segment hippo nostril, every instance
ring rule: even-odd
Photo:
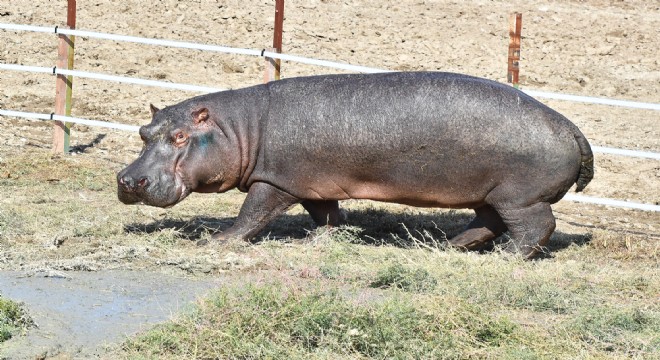
[[[144,177],[140,179],[137,185],[138,185],[139,188],[143,188],[147,186],[149,183],[149,181],[147,177]]]
[[[135,183],[134,179],[129,176],[120,176],[118,180],[119,184],[123,187],[125,191],[131,192],[135,190]]]

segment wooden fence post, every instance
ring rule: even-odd
[[[512,83],[515,88],[519,88],[519,66],[520,58],[521,40],[522,18],[522,13],[514,13],[510,15],[509,24],[509,29],[510,41],[508,55],[508,63],[507,82]]]
[[[71,115],[72,92],[72,86],[73,76],[58,75],[56,81],[55,114],[69,116]],[[75,37],[59,34],[58,55],[56,66],[58,68],[72,69],[74,58],[74,45]],[[68,153],[69,149],[70,133],[70,124],[59,121],[55,121],[53,127],[53,146],[52,151],[57,154]],[[67,27],[70,29],[75,29],[76,17],[76,0],[68,0],[67,15]]]
[[[284,0],[276,0],[275,17],[274,27],[273,48],[266,50],[273,52],[282,53],[282,37],[284,13]],[[267,83],[267,82],[280,79],[280,72],[281,60],[265,57],[265,65],[264,82]]]

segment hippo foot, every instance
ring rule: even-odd
[[[454,248],[465,251],[474,251],[481,250],[492,237],[489,233],[488,236],[477,236],[473,237],[469,235],[476,231],[467,231],[447,241],[449,245]],[[480,235],[479,233],[474,235]]]
[[[223,243],[231,241],[232,240],[239,239],[241,238],[237,236],[228,231],[225,231],[225,232],[213,234],[212,236],[212,240],[217,243]]]
[[[499,211],[503,219],[509,230],[511,241],[503,246],[503,251],[519,254],[527,259],[531,259],[542,253],[547,253],[545,246],[555,228],[555,220],[549,203],[537,203],[523,208],[513,209],[502,209]]]
[[[234,235],[227,231],[224,232],[213,234],[210,239],[201,239],[196,242],[196,246],[205,246],[214,244],[218,245],[239,244],[248,244],[247,240],[244,239],[239,236]]]
[[[544,254],[548,254],[548,250],[546,247],[539,245],[523,245],[521,246],[512,240],[502,246],[501,250],[507,253],[515,255],[519,255],[528,260],[535,258]]]
[[[488,242],[503,234],[507,229],[498,213],[489,205],[485,205],[475,209],[476,216],[467,226],[464,231],[448,241],[451,246],[463,250],[481,250],[486,246]]]
[[[448,243],[448,247],[456,250],[465,252],[476,251],[478,252],[486,247],[486,244],[482,243],[476,243],[470,244],[466,246],[458,244],[455,244],[450,241]]]

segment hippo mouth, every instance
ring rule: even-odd
[[[173,175],[170,179],[173,183],[168,191],[163,192],[170,195],[164,196],[152,196],[156,194],[145,194],[146,195],[138,200],[140,204],[165,208],[170,208],[182,201],[193,192],[193,187],[179,167],[178,164],[174,167]],[[169,181],[163,181],[163,183],[167,183]]]
[[[184,200],[192,191],[192,187],[187,184],[184,176],[177,171],[167,179],[161,178],[159,182],[155,182],[150,184],[144,188],[131,188],[120,183],[118,187],[118,194],[119,200],[126,204],[132,205],[137,204],[146,205],[164,208],[169,208]],[[161,186],[168,183],[171,185]]]
[[[155,199],[149,197],[140,199],[140,204],[159,207],[164,208],[170,208],[174,206],[185,199],[192,192],[192,188],[186,184],[185,177],[178,171],[174,171],[174,177],[173,194],[167,198],[169,201],[160,202],[158,201],[152,201]]]
[[[175,205],[185,199],[192,191],[192,187],[187,185],[184,177],[177,167],[174,173],[176,200],[172,203],[163,207],[169,208]]]

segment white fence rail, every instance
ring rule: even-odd
[[[51,120],[60,121],[79,124],[97,127],[101,127],[122,130],[136,132],[138,131],[140,127],[131,125],[122,124],[103,121],[91,120],[52,114],[25,112],[1,109],[0,109],[0,115],[3,116],[16,117],[37,120]]]
[[[656,110],[660,111],[660,104],[652,103],[638,102],[605,98],[584,96],[564,94],[523,89],[522,91],[533,97],[568,101],[593,104],[614,106],[650,110]]]
[[[587,203],[594,204],[617,207],[629,208],[647,211],[652,211],[656,212],[660,211],[660,206],[658,205],[640,203],[604,198],[593,197],[582,195],[569,193],[565,195],[562,199],[563,200]]]

